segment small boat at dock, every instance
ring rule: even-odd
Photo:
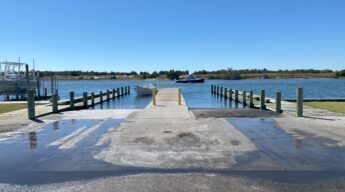
[[[196,78],[192,75],[188,75],[185,79],[176,80],[175,83],[204,83],[204,79],[202,78]]]
[[[138,97],[139,96],[145,96],[152,95],[152,91],[154,88],[155,90],[157,86],[154,84],[146,84],[142,86],[135,86],[134,89]]]

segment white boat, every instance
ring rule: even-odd
[[[0,94],[12,94],[20,92],[25,92],[26,89],[31,88],[35,89],[37,86],[37,82],[38,74],[36,74],[34,70],[33,70],[31,74],[26,74],[22,72],[21,71],[21,67],[28,64],[17,62],[10,62],[4,61],[6,62],[0,62]]]
[[[145,96],[152,95],[152,90],[156,88],[156,85],[152,84],[146,84],[148,85],[139,86],[135,86],[134,89],[138,97],[139,96]]]

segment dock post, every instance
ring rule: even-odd
[[[125,95],[124,94],[124,89],[125,88],[121,87],[121,96]]]
[[[95,97],[94,92],[91,92],[91,105],[94,106],[95,102]]]
[[[107,90],[107,100],[110,100],[110,92],[111,91]]]
[[[103,92],[101,90],[99,94],[100,99],[100,103],[104,102],[103,101]]]
[[[213,93],[213,86],[215,85],[211,85],[211,93]]]
[[[75,94],[74,96],[74,91],[72,91],[69,93],[70,97],[70,108],[74,108],[75,104],[74,98]]]
[[[55,93],[53,93],[51,97],[52,103],[52,109],[53,113],[57,113],[58,111],[58,95]]]
[[[38,99],[41,95],[40,86],[40,80],[38,76],[37,78],[37,83],[36,81],[37,85],[36,84],[37,88],[37,93]]]
[[[45,88],[44,90],[44,94],[46,101],[48,99],[47,90],[47,88]]]
[[[253,91],[250,91],[249,94],[249,107],[252,107],[250,108],[254,107],[253,98]]]
[[[112,89],[112,99],[115,99],[115,94],[116,90],[114,89]]]
[[[220,96],[223,96],[223,87],[220,87]]]
[[[219,95],[219,86],[217,84],[216,94]]]
[[[30,89],[29,91],[28,89],[27,107],[28,105],[28,118],[30,119],[34,119],[35,117],[35,103],[34,94],[34,90]]]
[[[276,103],[275,107],[275,111],[279,113],[281,113],[282,112],[281,107],[281,93],[282,92],[278,91],[276,93],[276,101],[275,105]]]
[[[130,94],[130,86],[128,86],[128,94]]]
[[[232,97],[233,91],[230,87],[229,92],[229,100],[232,101],[233,99]]]
[[[227,98],[228,96],[228,88],[224,88],[224,98]]]
[[[117,88],[116,94],[118,98],[120,95],[120,88]]]
[[[152,89],[152,99],[153,105],[156,105],[156,89]]]
[[[237,103],[239,101],[238,98],[239,93],[238,90],[235,90],[235,102]]]
[[[178,88],[178,105],[182,105],[181,99],[183,97],[181,96],[182,94],[181,88]]]
[[[88,101],[87,92],[83,92],[83,107],[87,108],[86,107],[88,106]]]
[[[261,110],[266,109],[265,100],[265,90],[261,90],[260,93],[260,109],[263,109]]]
[[[244,106],[247,105],[246,100],[247,95],[246,97],[246,91],[243,91],[242,94],[243,98],[243,102],[242,102]]]
[[[127,86],[125,86],[124,89],[124,95],[127,95]]]
[[[297,88],[297,100],[296,98],[297,104],[297,117],[302,117],[303,115],[303,88]]]

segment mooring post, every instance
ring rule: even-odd
[[[211,85],[211,93],[213,93],[213,85]]]
[[[224,97],[227,98],[228,96],[228,88],[224,88]]]
[[[131,91],[130,90],[130,86],[128,86],[128,93],[129,95]]]
[[[220,87],[220,96],[223,96],[223,87]]]
[[[297,100],[296,98],[297,104],[297,117],[302,117],[303,115],[303,88],[297,88]]]
[[[53,113],[57,113],[58,111],[58,95],[55,93],[53,93],[51,98],[52,102],[52,109]]]
[[[277,91],[275,95],[276,95],[275,111],[279,113],[283,112],[282,111],[281,108],[281,92],[279,91]]]
[[[120,95],[120,89],[118,87],[116,93],[117,97],[121,96]]]
[[[110,100],[110,92],[111,91],[107,90],[107,100]]]
[[[28,105],[28,118],[30,119],[34,119],[35,117],[35,101],[34,90],[30,89],[31,90],[28,90],[27,107]]]
[[[48,98],[47,92],[47,88],[45,88],[44,91],[45,100],[49,99]]]
[[[87,92],[83,92],[83,107],[85,107],[85,109],[88,105],[88,99]]]
[[[95,102],[95,97],[94,92],[91,92],[91,105],[94,106]]]
[[[74,97],[75,96],[74,91],[70,91],[69,96],[70,94],[70,108],[74,108],[75,104]]]
[[[101,90],[99,94],[100,99],[100,103],[104,102],[103,101],[103,92]]]
[[[125,95],[124,94],[124,89],[125,88],[121,87],[121,96]]]
[[[156,105],[156,89],[152,89],[152,99],[153,105]]]
[[[219,86],[217,84],[216,89],[216,93],[218,96],[219,92]]]
[[[38,76],[37,78],[37,83],[36,81],[37,85],[36,84],[37,88],[37,96],[40,97],[41,95],[40,84],[40,80]]]
[[[253,91],[250,91],[249,94],[249,107],[252,107],[250,108],[254,107],[253,98]]]
[[[232,101],[233,99],[232,97],[233,91],[230,87],[229,92],[229,100]]]
[[[181,97],[182,93],[181,88],[178,88],[178,105],[182,105],[182,100],[181,102],[182,99],[182,95]]]
[[[112,99],[115,99],[115,94],[116,90],[114,89],[112,89]]]
[[[124,89],[124,95],[127,95],[127,86],[125,86]]]
[[[265,100],[265,90],[261,90],[260,93],[260,109],[262,109],[262,110],[266,109]]]
[[[242,94],[243,98],[243,102],[242,102],[244,106],[247,105],[246,100],[247,94],[246,96],[246,91],[243,91]]]
[[[239,91],[237,90],[235,90],[235,102],[236,104],[239,100],[238,101]]]

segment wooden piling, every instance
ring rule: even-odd
[[[106,93],[107,93],[107,100],[110,100],[110,91],[108,89]]]
[[[233,99],[232,97],[233,91],[230,87],[229,92],[229,97],[230,103]]]
[[[249,94],[249,107],[252,107],[250,108],[254,107],[253,96],[253,91],[250,91]]]
[[[28,105],[28,118],[30,119],[34,119],[35,117],[35,99],[34,90],[30,89],[31,90],[28,90],[27,107]]]
[[[74,108],[75,104],[74,96],[75,97],[74,91],[70,91],[69,96],[70,94],[70,108]]]
[[[91,92],[91,105],[94,106],[95,102],[95,97],[94,92]]]
[[[237,90],[235,90],[235,102],[236,104],[239,100],[238,101],[239,91]]]
[[[219,86],[217,86],[216,94],[219,95]]]
[[[243,103],[242,101],[243,105],[243,106],[247,105],[246,100],[247,94],[246,96],[246,91],[243,91],[242,94],[243,97],[242,98]]]
[[[152,89],[152,99],[153,105],[156,105],[156,92],[157,94],[156,89]]]
[[[44,95],[46,101],[48,98],[47,92],[47,88],[44,89]]]
[[[100,99],[100,103],[104,102],[103,101],[103,92],[101,90],[99,94]]]
[[[296,97],[297,105],[297,117],[303,117],[303,88],[297,88],[297,99]]]
[[[228,88],[224,88],[224,94],[225,100],[228,96]]]
[[[275,110],[276,112],[281,113],[282,112],[281,107],[281,92],[277,91],[275,95],[276,95]]]
[[[262,109],[262,110],[266,109],[265,100],[265,90],[261,90],[260,93],[260,109]]]
[[[83,92],[83,107],[85,107],[85,109],[88,105],[88,99],[87,92]]]
[[[116,94],[118,98],[120,95],[120,88],[117,88]]]
[[[211,85],[211,93],[213,93],[213,89],[214,85]]]
[[[52,111],[53,113],[57,113],[58,111],[58,95],[55,93],[53,93],[51,97],[52,105]]]
[[[125,88],[121,87],[121,96],[125,95],[124,94],[124,89]]]
[[[220,96],[223,96],[223,87],[220,87]]]
[[[178,105],[182,105],[182,100],[181,102],[182,98],[181,100],[182,96],[181,97],[182,93],[181,88],[178,88]]]
[[[129,85],[127,91],[128,89],[128,95],[130,95],[131,90],[130,92],[130,87]]]
[[[115,89],[112,89],[112,99],[115,99],[115,95],[116,91]]]

